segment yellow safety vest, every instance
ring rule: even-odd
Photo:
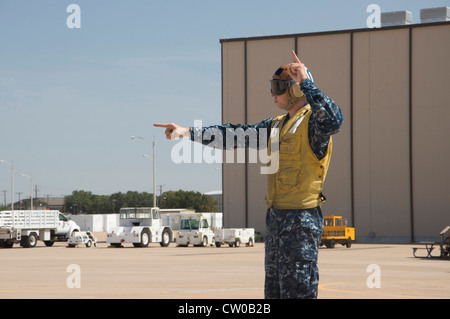
[[[283,125],[287,115],[277,116],[272,122],[268,151],[271,156],[271,141],[280,141],[279,146],[279,166],[277,171],[273,174],[268,174],[268,183],[266,201],[267,208],[290,209],[305,209],[317,207],[321,204],[321,193],[331,157],[332,145],[331,136],[324,158],[319,161],[311,149],[308,138],[308,126],[309,118],[312,113],[309,103],[302,108],[291,118]]]

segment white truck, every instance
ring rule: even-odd
[[[38,240],[43,240],[46,246],[52,246],[55,241],[66,241],[75,232],[80,231],[80,227],[73,221],[68,219],[65,215],[56,210],[16,210],[12,211],[0,211],[0,247],[7,248],[11,248],[15,244],[20,243],[21,246],[27,248],[35,247]]]
[[[177,245],[182,247],[186,247],[190,244],[193,244],[195,246],[200,246],[205,247],[209,245],[214,245],[214,232],[209,226],[207,219],[200,214],[197,214],[192,216],[182,218],[180,222],[180,229],[177,236]]]
[[[245,244],[251,247],[254,245],[255,239],[255,232],[254,228],[224,228],[220,229],[215,229],[215,243],[216,247],[221,247],[222,244],[227,244],[231,247],[235,246],[236,247],[240,247],[241,244]]]
[[[149,243],[159,243],[163,247],[167,247],[173,239],[173,232],[170,226],[163,226],[160,214],[160,211],[158,207],[144,207],[140,208],[121,208],[119,213],[120,217],[119,227],[114,227],[109,230],[105,241],[113,247],[120,247],[125,243],[132,243],[134,247],[148,247]]]

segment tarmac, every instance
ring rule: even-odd
[[[192,247],[178,247],[172,242],[168,248],[152,242],[147,248],[135,248],[130,244],[124,244],[124,248],[109,248],[101,232],[97,247],[86,248],[82,245],[76,248],[68,248],[66,243],[55,243],[53,247],[45,247],[41,241],[35,248],[23,248],[18,245],[0,250],[0,299],[225,299],[264,299],[264,243],[256,243],[254,247]],[[333,248],[320,247],[319,260],[320,279],[318,299],[448,299],[450,295],[450,260],[435,258],[414,258],[411,248],[422,246],[417,244],[406,245],[386,244],[362,244],[354,243],[350,249],[339,245]]]

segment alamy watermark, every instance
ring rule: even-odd
[[[71,274],[67,277],[66,282],[67,287],[71,289],[76,288],[81,288],[81,269],[79,265],[75,264],[71,264],[67,266],[66,271],[66,272]]]
[[[366,272],[371,273],[368,277],[366,281],[366,284],[368,288],[381,288],[381,269],[379,265],[377,264],[371,264],[367,266],[366,271]]]
[[[367,17],[366,22],[368,28],[380,28],[381,26],[381,9],[379,5],[377,4],[370,4],[369,6],[368,4],[366,11],[371,14]]]
[[[265,165],[260,168],[261,174],[273,174],[278,171],[279,163],[279,139],[278,128],[272,128],[270,131],[271,151],[268,155],[268,128],[249,128],[246,130],[240,127],[233,129],[228,127],[225,131],[225,137],[221,129],[213,127],[203,130],[201,120],[194,120],[194,143],[188,138],[182,138],[172,147],[171,156],[172,161],[177,164],[184,163],[206,163],[210,164],[214,163],[218,164],[227,163],[260,163]],[[246,147],[248,150],[248,158],[246,154]],[[206,145],[206,147],[201,146]]]
[[[71,4],[67,6],[66,11],[66,12],[71,13],[67,18],[66,20],[66,24],[69,29],[77,28],[77,29],[81,28],[81,9],[79,5],[75,4]]]

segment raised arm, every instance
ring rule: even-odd
[[[290,64],[288,70],[291,76],[295,81],[300,83],[300,87],[305,96],[307,101],[310,105],[313,113],[310,124],[314,125],[315,133],[323,137],[328,137],[338,132],[342,126],[343,120],[343,115],[341,110],[332,99],[325,95],[309,78],[306,73],[307,71],[305,66],[298,58],[294,51],[292,51],[294,62]]]

